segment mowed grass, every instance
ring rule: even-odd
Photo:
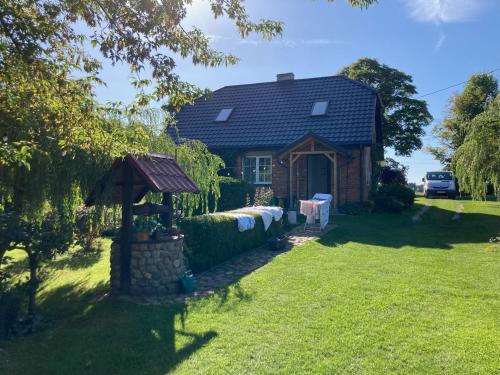
[[[41,292],[41,308],[53,321],[51,327],[41,332],[0,344],[0,374],[210,374],[291,374],[389,374],[500,374],[500,249],[489,246],[488,239],[500,232],[500,203],[444,200],[420,198],[412,211],[401,215],[376,214],[358,217],[347,216],[335,217],[339,227],[321,239],[297,247],[214,296],[175,306],[141,306],[110,300],[106,296],[109,268],[108,250],[93,259],[60,258],[58,269],[51,270]],[[433,205],[420,222],[413,224],[410,218],[426,201]],[[460,203],[465,209],[459,220],[451,220]]]

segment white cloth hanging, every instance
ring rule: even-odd
[[[266,232],[271,224],[273,220],[275,221],[279,221],[283,215],[283,211],[281,207],[267,206],[256,206],[252,207],[246,207],[232,211],[238,213],[253,213],[257,214],[261,216],[264,224],[264,228]]]
[[[333,197],[331,194],[317,193],[315,194],[314,195],[312,199],[314,200],[327,201],[329,202],[327,203],[331,203],[333,199]]]
[[[211,215],[216,215],[232,217],[237,219],[238,227],[238,231],[242,232],[253,229],[255,227],[256,221],[255,223],[255,218],[251,215],[242,213],[230,212],[223,212],[219,213],[215,213]]]

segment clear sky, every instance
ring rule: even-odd
[[[194,66],[188,61],[180,61],[176,70],[182,79],[204,88],[215,89],[227,85],[275,80],[276,73],[294,72],[296,78],[304,78],[334,75],[344,66],[362,57],[376,58],[381,62],[412,75],[420,96],[466,80],[471,74],[500,68],[500,0],[384,0],[364,11],[350,7],[342,0],[336,0],[332,3],[325,0],[246,0],[248,11],[255,20],[266,18],[283,21],[285,25],[283,36],[270,42],[251,36],[244,40],[240,39],[235,27],[230,21],[223,19],[213,20],[206,1],[195,0],[183,25],[187,26],[196,25],[211,37],[214,48],[236,55],[242,59],[238,65],[214,69]],[[134,91],[129,84],[127,67],[105,65],[101,77],[108,85],[97,89],[98,100],[118,100],[127,103],[134,99]],[[440,164],[424,151],[417,151],[409,158],[395,157],[399,161],[409,166],[409,182],[419,182],[426,170],[440,170]],[[448,99],[452,93],[462,89],[458,87],[425,97],[435,122],[439,122],[446,113]],[[429,125],[423,147],[436,143]],[[386,150],[387,156],[393,156],[392,150]],[[495,76],[500,77],[500,70]]]

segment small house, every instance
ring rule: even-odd
[[[216,90],[209,97],[196,100],[193,105],[185,105],[177,115],[177,130],[171,133],[174,139],[196,139],[206,144],[210,151],[221,156],[226,162],[225,174],[240,178],[255,185],[272,187],[275,197],[286,199],[291,205],[298,199],[308,199],[316,193],[332,193],[334,207],[350,202],[361,202],[368,199],[375,180],[373,176],[379,163],[383,159],[382,136],[382,106],[378,94],[373,88],[343,76],[333,76],[305,79],[295,79],[292,73],[278,75],[276,81],[228,86]]]

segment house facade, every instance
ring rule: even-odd
[[[290,206],[300,199],[308,199],[316,193],[329,193],[333,195],[333,206],[337,207],[349,202],[360,202],[368,200],[374,184],[379,162],[383,159],[382,136],[382,107],[376,91],[366,85],[343,76],[335,76],[304,79],[295,79],[292,73],[277,75],[277,81],[224,87],[216,91],[208,98],[200,98],[192,105],[184,106],[177,115],[177,130],[171,133],[175,140],[195,139],[203,142],[213,152],[221,156],[226,162],[225,174],[239,178],[256,185],[271,187],[276,197],[284,199]]]

